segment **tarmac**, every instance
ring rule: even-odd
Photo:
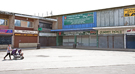
[[[63,48],[45,47],[46,48],[36,49],[37,48],[33,49],[31,48],[27,49],[23,49],[24,57],[24,59],[22,60],[9,60],[9,57],[6,58],[6,60],[3,60],[3,58],[6,54],[6,52],[4,49],[1,53],[0,51],[0,72],[11,71],[19,71],[30,70],[47,69],[53,69],[74,68],[84,68],[91,67],[112,66],[135,65],[135,52],[111,51],[102,50],[94,49],[81,49]],[[132,67],[131,68],[132,70]]]

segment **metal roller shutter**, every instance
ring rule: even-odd
[[[69,39],[69,43],[68,41],[69,46],[73,46],[74,42],[74,36],[70,36]]]
[[[120,36],[114,36],[114,48],[124,48],[124,36],[122,35],[118,35]]]
[[[82,45],[85,46],[89,46],[89,36],[82,36]]]
[[[107,36],[99,36],[99,48],[107,48]]]
[[[113,37],[111,36],[109,36],[108,39],[109,48],[113,48]]]
[[[68,44],[68,36],[63,36],[63,46],[67,46]]]
[[[97,41],[96,36],[90,36],[90,46],[97,46]]]

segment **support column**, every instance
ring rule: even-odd
[[[124,34],[124,47],[126,50],[126,34]]]
[[[56,41],[56,45],[59,46],[59,36],[57,31]]]
[[[14,25],[15,15],[10,15],[9,18],[9,29],[12,29],[13,31],[12,39],[12,43],[11,44],[14,49],[15,42],[14,29],[15,26]]]
[[[97,47],[99,47],[98,36],[98,30],[96,31],[97,41]]]

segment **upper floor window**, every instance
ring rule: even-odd
[[[7,25],[8,24],[7,19],[0,19],[0,25]]]
[[[52,24],[48,23],[44,23],[40,22],[39,25],[40,28],[52,29]]]
[[[15,20],[15,26],[26,27],[33,27],[32,24],[33,22],[21,20]]]
[[[21,24],[20,20],[15,20],[15,26],[21,26]]]

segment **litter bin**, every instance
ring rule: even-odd
[[[40,49],[40,43],[37,44],[37,49]]]
[[[76,44],[73,44],[73,48],[76,48]]]

